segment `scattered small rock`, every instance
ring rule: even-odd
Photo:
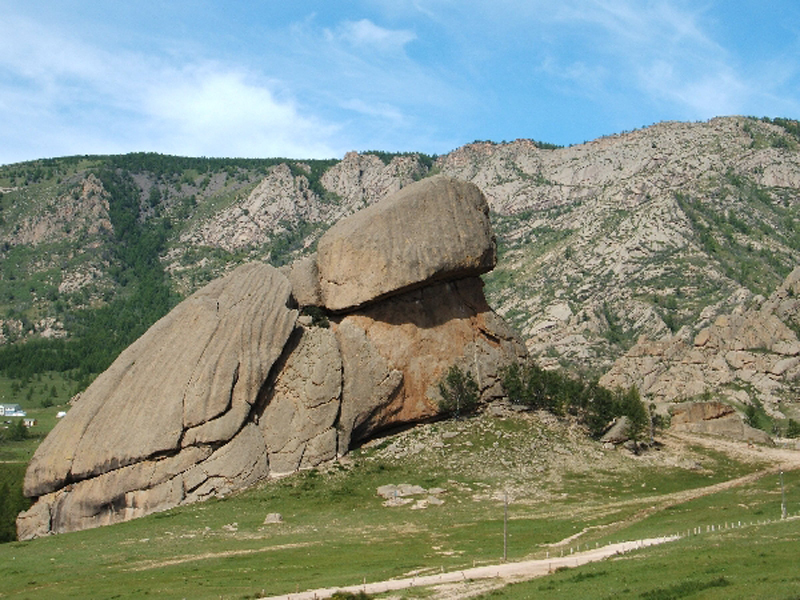
[[[409,498],[394,497],[383,502],[383,506],[388,508],[403,506],[413,502],[413,500]]]

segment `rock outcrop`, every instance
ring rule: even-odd
[[[251,447],[259,429],[245,426],[260,389],[294,328],[298,311],[289,307],[292,292],[287,279],[267,265],[249,264],[203,288],[174,309],[120,355],[106,372],[102,373],[38,448],[25,475],[24,493],[38,498],[37,514],[48,508],[51,531],[68,531],[130,518],[165,505],[172,505],[219,490],[216,480],[225,479],[229,488],[251,480],[254,465],[238,463],[242,449]],[[22,517],[18,533],[22,540],[42,527]],[[260,442],[260,454],[264,454],[264,441]]]
[[[772,440],[767,433],[747,425],[734,408],[721,402],[712,401],[710,402],[687,402],[679,403],[670,407],[671,419],[670,428],[677,431],[718,435],[742,441],[773,445]]]
[[[481,279],[474,277],[434,285],[400,295],[346,315],[334,324],[344,361],[344,382],[341,422],[348,424],[354,441],[362,440],[374,432],[397,423],[413,422],[435,416],[438,412],[438,382],[452,364],[472,373],[479,385],[482,398],[487,401],[501,396],[499,367],[526,355],[524,346],[506,324],[492,312],[484,298]]]
[[[110,524],[241,489],[267,477],[314,466],[346,453],[352,445],[383,429],[438,415],[438,382],[452,364],[475,374],[484,402],[498,396],[500,367],[525,355],[524,345],[486,303],[479,274],[494,266],[495,248],[485,199],[476,187],[443,176],[416,184],[353,217],[330,234],[317,257],[305,258],[283,272],[263,264],[247,264],[196,292],[157,323],[117,358],[110,368],[97,379],[37,450],[25,478],[25,494],[38,500],[17,522],[19,539]],[[326,318],[317,322],[297,314],[304,307],[316,307]]]
[[[601,384],[609,387],[637,385],[642,393],[658,404],[667,404],[688,400],[701,395],[711,395],[735,404],[744,405],[757,401],[774,417],[783,418],[782,404],[791,398],[786,396],[787,385],[800,375],[800,342],[795,331],[800,313],[800,271],[800,267],[790,274],[778,290],[767,299],[751,298],[748,305],[742,304],[730,314],[721,315],[690,340],[677,336],[654,342],[643,338],[600,379]]]
[[[494,268],[496,261],[496,247],[490,224],[486,200],[476,186],[438,175],[395,193],[391,202],[378,203],[338,222],[319,240],[317,261],[322,298],[326,308],[335,312],[351,309],[394,293],[411,289],[430,282],[479,275]]]

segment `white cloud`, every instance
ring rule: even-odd
[[[55,0],[41,0],[4,12],[0,32],[0,162],[60,154],[150,150],[180,154],[338,156],[350,148],[414,148],[447,151],[446,144],[480,137],[535,136],[586,139],[586,127],[610,131],[635,119],[637,125],[665,118],[694,119],[729,113],[791,115],[797,113],[797,44],[756,63],[722,34],[733,9],[719,0],[494,0],[361,0],[348,6],[347,12],[325,8],[310,16],[303,7],[286,6],[279,17],[262,6],[232,9],[212,2],[214,20],[200,12],[171,29],[167,17],[156,27],[137,29],[157,7],[152,3],[134,9],[146,15],[133,26],[91,9],[88,0],[76,1],[74,10],[61,9]],[[40,8],[58,6],[61,13]],[[243,27],[245,15],[254,18]]]
[[[417,38],[413,31],[405,30],[393,30],[381,27],[366,18],[356,21],[346,21],[339,25],[334,31],[327,30],[328,39],[339,39],[355,46],[385,52],[394,52],[401,51],[405,45]]]
[[[238,66],[121,51],[112,52],[72,38],[68,32],[12,17],[0,24],[0,120],[7,124],[0,133],[0,163],[62,154],[120,152],[146,150],[180,154],[218,156],[253,156],[332,157],[342,152],[329,143],[337,127],[305,113],[287,94],[278,97],[278,83],[255,76]]]
[[[227,69],[218,65],[191,66],[179,72],[168,72],[147,87],[143,108],[154,138],[161,138],[160,143],[174,152],[222,156],[263,156],[328,157],[334,156],[334,150],[324,142],[336,132],[336,127],[311,117],[303,116],[292,101],[278,100],[267,82],[261,82],[244,72]]]
[[[365,102],[359,99],[353,99],[342,104],[343,108],[371,117],[377,117],[382,120],[397,124],[401,124],[406,120],[401,110],[392,104],[384,103],[373,104]]]
[[[664,61],[657,61],[642,70],[639,75],[640,83],[652,96],[673,102],[686,107],[701,118],[708,118],[719,115],[734,114],[739,113],[743,102],[749,94],[746,84],[739,80],[733,73],[722,67],[711,72],[690,74],[676,72],[674,65]]]

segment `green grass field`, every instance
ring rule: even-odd
[[[781,518],[781,490],[774,472],[732,488],[703,496],[705,488],[764,469],[762,463],[743,463],[702,447],[654,451],[638,458],[624,451],[604,451],[563,424],[543,425],[536,417],[482,418],[425,425],[376,442],[353,453],[348,460],[322,471],[306,471],[227,498],[183,507],[111,527],[0,545],[0,598],[140,598],[244,598],[385,579],[411,573],[431,573],[500,561],[503,550],[503,494],[510,493],[508,559],[540,558],[605,543],[703,529],[703,534],[631,554],[629,558],[598,563],[490,592],[489,598],[758,598],[800,598],[800,570],[795,574],[800,542],[800,520],[757,524]],[[415,510],[410,506],[385,508],[375,489],[390,482],[444,488],[444,505]],[[783,476],[789,514],[800,514],[800,472],[788,471]],[[266,514],[281,512],[284,523],[264,525]],[[407,598],[434,597],[430,590],[409,590]],[[736,528],[717,530],[724,522],[737,524]]]
[[[547,577],[507,586],[477,597],[484,599],[513,600],[593,598],[599,600],[635,599],[652,600],[677,600],[682,598],[731,600],[736,599],[754,599],[795,600],[800,597],[800,573],[797,560],[800,549],[800,521],[793,520],[697,536],[636,552],[618,558],[557,572]]]

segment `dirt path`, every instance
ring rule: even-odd
[[[647,507],[622,520],[601,527],[605,529],[621,529],[667,508],[724,491],[750,484],[768,475],[780,472],[800,469],[800,452],[795,450],[757,446],[712,436],[707,436],[670,432],[665,437],[665,443],[685,447],[690,444],[703,446],[726,454],[742,462],[763,464],[760,468],[744,476],[711,485],[647,497],[640,497],[603,505],[603,509],[624,507],[638,504],[647,503]],[[593,528],[587,528],[580,532],[551,546],[561,546],[576,540]]]
[[[784,448],[755,445],[728,439],[719,436],[701,435],[682,432],[676,432],[671,430],[664,436],[664,441],[669,444],[674,441],[678,446],[690,444],[699,445],[725,453],[734,458],[744,462],[770,462],[775,466],[775,470],[792,470],[800,468],[800,451]]]
[[[520,579],[528,579],[548,574],[561,567],[574,567],[600,560],[637,549],[672,541],[679,538],[672,536],[612,544],[601,548],[573,554],[569,556],[477,567],[432,575],[390,580],[343,587],[326,588],[263,598],[260,600],[317,600],[328,598],[337,591],[356,593],[363,591],[368,594],[375,594],[411,588],[461,582],[469,580],[498,579],[505,581]]]

